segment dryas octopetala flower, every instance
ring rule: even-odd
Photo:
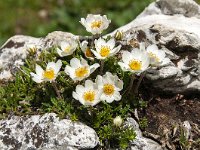
[[[154,44],[149,46],[148,45],[147,50],[146,48],[148,55],[149,53],[150,60],[150,64],[153,66],[161,66],[166,64],[170,62],[169,58],[166,58],[166,55],[164,51],[158,49],[157,45]]]
[[[56,63],[54,62],[49,62],[47,65],[46,70],[44,70],[41,68],[42,67],[36,64],[36,74],[32,72],[29,74],[31,75],[33,80],[38,83],[40,83],[44,81],[49,81],[51,82],[55,80],[62,65],[61,59],[60,61],[59,59]]]
[[[71,77],[74,81],[80,81],[86,78],[97,69],[100,65],[98,63],[92,64],[94,65],[89,66],[86,60],[82,58],[80,59],[82,60],[80,60],[76,58],[72,58],[70,61],[70,67],[68,64],[65,68],[65,73]]]
[[[114,125],[118,127],[120,127],[121,126],[123,121],[121,117],[122,116],[118,116],[114,118],[113,121]]]
[[[113,102],[114,100],[118,101],[121,100],[121,96],[119,92],[120,91],[123,89],[123,81],[120,80],[117,75],[113,75],[109,72],[106,72],[106,73],[103,77],[99,75],[97,76],[96,81],[97,85],[99,90],[103,92],[102,93],[100,99],[109,103]]]
[[[103,31],[103,30],[107,29],[111,21],[112,20],[108,20],[106,15],[103,16],[99,15],[88,14],[86,18],[85,20],[85,18],[81,18],[80,24],[81,23],[84,27],[85,25],[85,27],[87,31],[92,33],[93,35],[97,34],[101,34]]]
[[[79,85],[76,86],[76,88],[75,93],[73,90],[72,96],[73,94],[73,99],[74,97],[77,101],[78,99],[80,103],[87,106],[93,106],[100,102],[100,98],[99,98],[101,94],[98,89],[96,83],[95,83],[90,80],[86,80],[85,82],[85,86]]]
[[[122,62],[118,62],[118,63],[122,69],[122,70],[127,71],[129,71],[133,73],[140,73],[144,71],[149,67],[150,59],[147,52],[139,49],[138,48],[134,48],[131,52],[127,51],[123,51],[122,54]]]
[[[57,48],[57,52],[61,58],[62,57],[67,56],[73,54],[73,53],[76,49],[78,45],[77,41],[73,38],[70,38],[65,41],[62,41],[60,44],[60,48]]]
[[[91,50],[97,59],[106,59],[106,58],[114,55],[121,49],[121,45],[120,45],[116,47],[115,46],[115,40],[113,38],[106,42],[104,39],[100,38],[99,39],[94,41],[95,45],[96,51],[95,50]]]
[[[88,42],[86,41],[82,41],[84,42],[80,43],[80,47],[85,56],[89,59],[92,60],[94,59],[94,56],[91,50],[88,45]]]

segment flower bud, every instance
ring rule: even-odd
[[[117,31],[114,36],[116,40],[122,40],[123,36],[123,32],[121,31]]]
[[[119,127],[120,126],[121,126],[123,121],[121,117],[122,116],[118,116],[114,118],[113,121],[114,125]]]

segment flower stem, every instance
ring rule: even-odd
[[[142,73],[141,74],[135,88],[134,89],[134,93],[135,95],[138,94],[138,90],[141,83],[146,73],[146,71],[145,71]]]
[[[100,75],[104,74],[103,73],[104,65],[104,60],[100,60]]]
[[[61,99],[62,99],[60,92],[58,89],[57,84],[56,86],[56,82],[53,81],[52,83],[53,87],[54,88],[58,98]]]
[[[133,86],[133,83],[135,79],[135,74],[133,74],[132,73],[131,78],[130,84],[128,90],[128,94],[130,94]]]

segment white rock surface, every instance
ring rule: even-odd
[[[126,125],[130,127],[133,127],[135,129],[136,135],[136,139],[130,142],[129,145],[130,145],[128,149],[129,150],[166,150],[166,148],[160,147],[162,146],[158,143],[148,138],[142,136],[142,133],[137,122],[132,118],[127,118],[127,120]]]
[[[13,149],[20,150],[27,150],[29,149],[34,150],[38,149],[45,150],[69,150],[93,148],[99,143],[98,137],[95,131],[91,128],[79,122],[73,122],[70,120],[65,119],[59,120],[55,113],[49,113],[42,116],[36,115],[29,117],[25,117],[13,116],[5,120],[0,120],[0,149],[3,150]]]
[[[180,93],[185,94],[193,92],[197,94],[200,90],[200,24],[200,9],[199,5],[192,0],[160,0],[151,4],[134,20],[128,24],[119,28],[110,35],[114,35],[117,30],[123,31],[125,35],[122,42],[124,45],[128,45],[129,41],[135,39],[146,43],[146,46],[150,44],[156,44],[166,52],[171,61],[168,65],[155,69],[150,69],[146,76],[151,86],[156,89],[165,92],[173,93],[175,94]]]

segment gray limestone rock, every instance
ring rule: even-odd
[[[68,149],[70,150],[88,148],[94,148],[99,142],[98,136],[95,131],[91,128],[79,122],[73,122],[70,120],[65,119],[59,120],[55,113],[49,113],[42,116],[38,115],[30,116],[25,117],[13,116],[5,120],[0,120],[0,149],[3,150],[13,149],[20,150],[34,150],[38,149],[45,150],[45,149],[52,150],[64,150]]]
[[[165,150],[167,149],[163,147],[158,143],[154,141],[153,140],[142,136],[142,133],[137,122],[132,118],[127,118],[127,122],[125,122],[126,125],[130,127],[133,127],[135,129],[136,135],[136,139],[130,142],[129,145],[130,145],[128,149],[129,150]]]
[[[186,94],[191,92],[194,93],[198,93],[200,90],[200,25],[200,21],[199,14],[200,6],[192,0],[161,0],[155,2],[151,4],[134,20],[128,24],[121,27],[109,35],[114,35],[117,30],[124,32],[124,37],[121,43],[124,45],[129,45],[131,40],[137,40],[140,42],[145,42],[147,47],[150,44],[155,44],[161,49],[166,52],[167,56],[170,58],[171,62],[167,65],[158,68],[154,68],[147,71],[146,77],[151,86],[157,90],[167,93],[171,93],[178,94],[176,93]]]

